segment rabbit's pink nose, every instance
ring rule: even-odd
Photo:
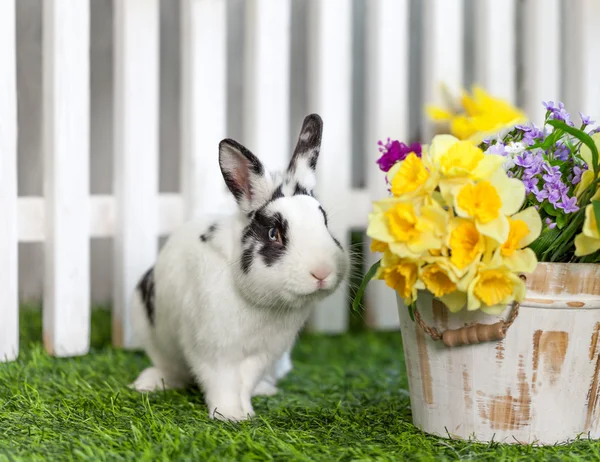
[[[328,267],[320,267],[311,271],[311,275],[316,279],[320,281],[324,281],[332,272],[332,269]]]

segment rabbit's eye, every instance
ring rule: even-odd
[[[268,232],[268,236],[271,242],[272,241],[278,241],[280,240],[280,236],[279,232],[277,228],[270,228]]]

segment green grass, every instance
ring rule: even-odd
[[[135,393],[126,387],[149,362],[143,354],[121,351],[110,347],[110,319],[106,312],[94,312],[92,351],[86,357],[63,359],[48,358],[41,345],[39,313],[26,310],[22,317],[22,352],[18,361],[0,365],[0,461],[27,460],[130,460],[134,461],[187,460],[193,461],[214,460],[326,460],[600,460],[600,444],[581,440],[573,445],[540,449],[529,447],[472,444],[427,436],[413,426],[399,334],[360,332],[337,337],[303,336],[295,351],[295,369],[281,385],[282,391],[277,397],[254,399],[258,418],[239,425],[208,420],[200,392],[196,390],[163,392],[148,396]]]

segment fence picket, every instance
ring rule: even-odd
[[[512,103],[516,103],[516,16],[516,0],[477,0],[474,4],[476,17],[474,42],[476,55],[475,60],[475,81],[495,96],[502,97]]]
[[[424,50],[424,56],[422,73],[423,87],[423,104],[445,104],[441,85],[445,85],[452,96],[459,96],[463,85],[463,39],[464,35],[463,24],[463,0],[424,0],[423,7],[424,20],[423,24],[424,28],[422,37]],[[425,114],[423,122],[421,137],[426,140],[432,135],[432,126]]]
[[[2,215],[0,222],[0,319],[0,362],[15,360],[18,354],[19,345],[18,326],[18,271],[17,196],[17,106],[16,83],[16,21],[15,0],[8,0],[0,3],[0,67],[2,71],[0,75],[0,208]]]
[[[129,304],[135,287],[144,272],[155,263],[158,244],[158,164],[159,38],[159,0],[116,0],[115,5],[115,68],[115,178],[116,214],[113,325],[113,344],[128,348],[137,347],[132,331]]]
[[[556,101],[560,99],[560,24],[560,0],[524,0],[524,17],[528,19],[523,22],[523,40],[526,45],[523,49],[523,88],[527,90],[523,92],[523,108],[531,121],[538,125],[543,124],[544,114],[543,101]]]
[[[45,274],[43,319],[44,343],[47,351],[57,356],[73,356],[88,353],[90,337],[90,253],[89,230],[89,106],[90,102],[89,71],[89,3],[78,0],[46,0],[43,4],[43,21],[44,173],[46,208]]]
[[[244,142],[264,163],[269,170],[278,170],[285,167],[291,155],[289,143],[290,98],[289,94],[290,82],[290,46],[291,4],[290,0],[247,0],[246,5],[245,67],[244,110]]]
[[[234,203],[226,190],[218,165],[218,144],[226,135],[226,0],[184,0],[181,9],[182,39],[181,105],[182,111],[182,155],[181,164],[182,194],[184,198],[185,217],[189,218],[201,213],[222,213],[230,210]]]
[[[331,228],[347,249],[349,242],[349,218],[353,204],[349,203],[351,178],[351,78],[352,72],[351,37],[351,24],[352,2],[348,0],[311,0],[309,4],[308,65],[309,96],[308,113],[317,112],[323,119],[324,127],[321,151],[317,168],[319,198],[329,212]],[[348,324],[348,287],[344,283],[335,294],[319,304],[310,323],[311,329],[325,332],[345,332]]]
[[[562,70],[564,74],[563,86],[564,90],[564,102],[568,111],[573,112],[572,117],[574,123],[578,125],[580,121],[576,111],[580,111],[585,115],[589,115],[596,123],[600,122],[600,86],[597,79],[600,74],[600,51],[598,47],[600,40],[600,30],[597,26],[598,18],[600,18],[600,3],[595,0],[580,0],[569,5],[565,12],[566,25],[564,38],[565,48],[565,60],[562,64]]]
[[[369,193],[371,200],[378,200],[388,196],[385,180],[385,174],[381,172],[375,161],[378,156],[377,142],[391,137],[407,143],[408,129],[408,71],[409,33],[409,0],[374,0],[367,12],[367,112],[366,117],[367,131],[365,152],[368,160],[367,165]],[[367,289],[366,300],[368,307],[367,322],[374,327],[380,329],[399,328],[399,321],[395,293],[382,281],[372,281]],[[381,255],[372,253],[366,246],[368,266],[372,265]],[[389,17],[394,17],[394,21],[385,21]]]

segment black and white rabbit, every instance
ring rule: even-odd
[[[291,370],[290,351],[300,330],[307,320],[315,303],[335,291],[349,270],[349,257],[328,228],[326,213],[312,193],[317,183],[315,172],[321,144],[322,120],[317,114],[306,116],[294,153],[286,171],[274,174],[269,173],[257,157],[237,142],[226,138],[219,145],[219,163],[226,184],[237,201],[238,212],[217,222],[205,220],[187,223],[172,234],[161,251],[154,267],[148,270],[139,283],[132,299],[134,332],[154,365],[141,373],[131,387],[141,391],[151,391],[160,388],[178,388],[194,382],[202,388],[210,417],[238,421],[255,415],[250,397],[277,393],[276,382]]]

